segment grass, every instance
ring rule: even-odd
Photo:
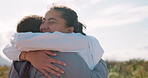
[[[132,60],[121,62],[110,61],[106,61],[109,73],[108,78],[148,78],[148,61],[146,61],[139,59],[132,59]],[[10,67],[8,66],[0,66],[0,78],[8,78],[8,74]]]

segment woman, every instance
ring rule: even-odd
[[[40,27],[40,30],[43,32],[48,32],[55,33],[53,32],[57,31],[65,33],[72,33],[72,32],[76,33],[80,33],[84,35],[85,35],[82,30],[83,26],[80,22],[79,24],[77,17],[78,18],[77,14],[72,10],[66,7],[54,7],[50,9],[46,14],[44,20],[43,18],[43,23]],[[93,70],[95,66],[95,64],[96,66],[99,60],[100,60],[103,53],[103,52],[99,45],[97,45],[93,42],[96,42],[95,38],[89,37],[90,41],[90,43],[87,47],[87,49],[84,49],[87,50],[86,52],[83,52],[84,50],[83,51],[78,54],[85,60],[85,61],[91,70]],[[34,67],[41,71],[42,73],[48,77],[51,77],[43,70],[46,70],[52,73],[52,74],[59,75],[58,73],[53,71],[54,70],[48,69],[51,68],[57,71],[62,71],[60,70],[55,67],[53,67],[52,63],[58,63],[54,61],[53,61],[49,64],[46,63],[50,63],[49,62],[45,62],[46,64],[47,65],[44,65],[40,66],[41,63],[36,63],[41,61],[38,61],[40,60],[43,61],[45,61],[47,57],[46,52],[45,53],[42,58],[44,59],[40,59],[37,61],[36,61],[35,57],[37,56],[37,53],[33,52],[22,52],[20,56],[21,61],[22,60],[26,60],[31,62],[32,63]],[[97,51],[100,51],[100,55],[99,56],[95,55],[97,54]],[[89,47],[96,46],[92,48],[91,49],[91,50],[89,48],[88,47],[91,46]],[[97,49],[95,48],[99,48],[99,50],[93,50],[92,49]],[[61,50],[59,49],[49,49],[52,50]],[[29,49],[32,50],[40,50],[38,49]],[[88,51],[93,51],[95,52],[90,53],[90,52]],[[16,45],[16,47],[21,47]],[[94,61],[92,62],[94,63],[89,63],[91,62]],[[21,48],[22,50],[23,48],[23,47]],[[36,38],[35,36],[34,38]],[[37,42],[39,42],[38,40]],[[41,44],[40,42],[39,44]],[[35,48],[37,48],[36,46]],[[90,61],[91,59],[92,61]],[[60,62],[59,64],[61,64]],[[88,42],[89,44],[89,41]],[[44,66],[46,67],[43,67]],[[55,68],[57,69],[54,69]]]

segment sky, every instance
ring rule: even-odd
[[[50,6],[54,4],[55,5],[65,5],[71,8],[77,12],[79,19],[80,22],[84,23],[87,27],[88,28],[83,31],[89,35],[93,36],[98,39],[100,44],[104,50],[104,54],[102,58],[106,60],[121,61],[126,61],[132,59],[141,59],[148,60],[148,0],[76,0],[25,0],[1,0],[0,3],[0,11],[1,9],[0,16],[0,55],[8,61],[10,61],[2,52],[3,48],[8,44],[13,33],[15,32],[17,23],[25,16],[32,15],[39,15],[44,16],[47,10],[48,11]]]

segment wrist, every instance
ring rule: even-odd
[[[19,58],[21,59],[19,60],[26,60],[27,61],[26,57],[27,57],[28,52],[24,51],[22,51]]]

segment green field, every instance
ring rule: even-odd
[[[108,67],[109,73],[108,77],[111,78],[148,78],[148,61],[146,61],[138,59],[132,59],[132,60],[121,62],[106,61]],[[10,67],[8,66],[0,66],[0,78],[7,78],[7,75]]]
[[[148,61],[146,61],[138,59],[133,59],[128,61],[122,62],[108,62],[107,60],[107,64],[109,72],[109,78],[148,78]]]

